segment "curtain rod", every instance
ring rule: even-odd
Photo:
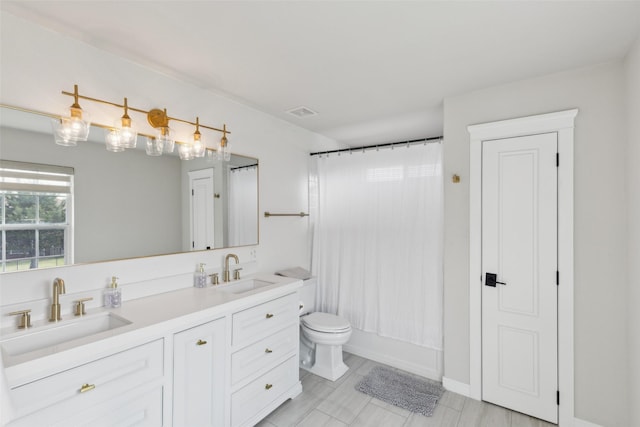
[[[231,171],[236,170],[242,169],[245,168],[257,167],[258,166],[257,162],[256,164],[246,165],[245,166],[233,167],[230,168]]]
[[[423,143],[430,143],[443,140],[443,136],[438,136],[436,137],[430,137],[399,142],[387,143],[372,145],[342,149],[310,153],[310,156],[329,154],[345,152],[354,152],[380,148],[414,144]]]

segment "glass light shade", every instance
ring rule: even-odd
[[[106,150],[114,152],[121,152],[125,150],[123,143],[122,145],[121,130],[119,129],[104,129],[105,135]]]
[[[205,154],[206,149],[205,145],[201,139],[200,135],[194,135],[193,140],[191,147],[192,152],[194,157],[195,157],[199,158],[204,156]]]
[[[218,147],[217,152],[217,156],[218,160],[225,161],[230,161],[230,158],[231,154],[228,148],[228,144],[225,144],[221,143]]]
[[[208,149],[204,151],[206,151],[206,161],[211,163],[217,160],[217,154],[214,150]]]
[[[179,156],[181,160],[190,160],[194,158],[194,153],[192,147],[192,145],[187,143],[181,143],[183,144],[179,144],[178,151]]]
[[[163,145],[163,153],[171,153],[174,151],[175,141],[173,137],[171,129],[168,127],[158,127],[158,132],[156,137],[156,141],[161,141]]]
[[[62,117],[59,119],[53,119],[52,124],[56,142],[57,144],[67,146],[75,146],[77,142],[82,142],[87,141],[90,129],[90,122],[86,118],[83,120],[82,115],[76,113],[76,115],[68,117]]]
[[[71,138],[67,128],[63,124],[61,119],[52,119],[51,122],[55,143],[62,146],[77,146],[77,140]]]
[[[117,126],[119,131],[120,139],[120,143],[124,148],[131,149],[136,147],[137,141],[137,132],[131,125],[131,119],[123,117],[120,121]]]
[[[158,140],[153,138],[147,137],[146,144],[146,151],[147,155],[152,156],[161,156],[163,153],[163,149],[164,145],[163,141]]]

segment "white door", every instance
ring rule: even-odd
[[[483,141],[482,150],[482,366],[482,399],[554,423],[558,421],[557,390],[557,169],[556,161],[557,133],[535,135],[487,141]]]
[[[191,232],[192,250],[214,249],[214,198],[213,169],[202,170],[189,172],[191,191],[191,202],[190,206],[191,220]]]

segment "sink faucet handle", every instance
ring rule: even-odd
[[[212,277],[211,278],[211,281],[212,285],[218,285],[219,283],[219,273],[214,273],[208,276]]]
[[[238,268],[234,270],[234,280],[239,280],[240,278],[240,270],[242,270],[242,268]]]
[[[93,300],[92,296],[87,298],[83,298],[75,301],[76,304],[75,309],[75,316],[82,316],[86,314],[85,309],[85,302]]]
[[[22,310],[9,313],[7,314],[10,315],[16,315],[20,316],[18,328],[21,329],[25,329],[31,327],[31,309],[25,309],[27,310]]]

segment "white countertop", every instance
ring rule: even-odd
[[[11,388],[32,381],[50,373],[61,371],[139,344],[143,344],[201,323],[223,317],[228,314],[242,310],[265,301],[291,293],[303,285],[301,280],[268,274],[253,274],[239,281],[256,279],[274,283],[270,285],[236,294],[224,291],[224,287],[231,286],[236,282],[203,288],[191,287],[124,302],[121,308],[113,309],[100,308],[87,311],[86,318],[100,313],[109,312],[132,323],[106,331],[54,345],[26,353],[12,356],[3,350],[3,359],[6,378]],[[1,341],[27,334],[35,334],[48,328],[62,326],[66,323],[81,322],[83,317],[69,317],[55,324],[46,324],[42,322],[27,330],[2,330]]]

